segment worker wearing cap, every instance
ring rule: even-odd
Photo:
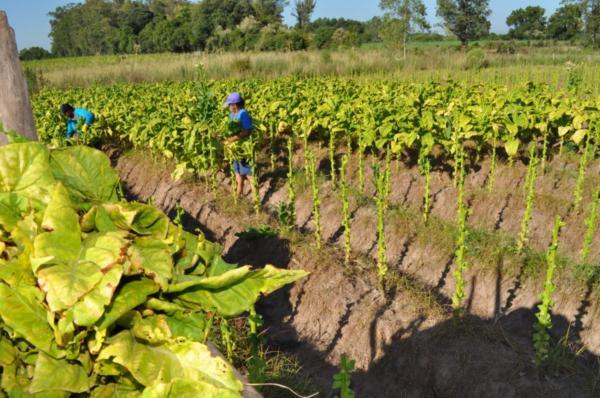
[[[231,144],[249,137],[253,128],[252,120],[246,109],[244,109],[244,101],[239,92],[233,92],[228,96],[224,106],[229,108],[230,113],[229,118],[232,121],[237,121],[240,123],[241,131],[237,134],[228,138],[225,143]],[[233,167],[236,176],[237,186],[237,194],[239,198],[243,194],[244,181],[246,178],[250,181],[252,189],[254,189],[252,172],[252,168],[248,160],[249,159],[239,159],[234,160]]]
[[[65,134],[67,138],[77,137],[78,134],[87,132],[89,128],[94,121],[94,114],[90,111],[86,109],[82,108],[74,108],[69,104],[64,104],[60,106],[60,111],[63,116],[66,117],[66,127],[67,129]],[[80,119],[83,121],[83,125],[79,131],[77,127]]]

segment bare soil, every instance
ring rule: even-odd
[[[351,197],[351,225],[354,262],[348,269],[343,266],[338,248],[343,244],[340,227],[341,207],[337,192],[328,180],[321,185],[321,214],[323,238],[329,244],[319,253],[311,242],[314,225],[310,189],[298,191],[296,228],[303,233],[249,242],[237,238],[234,234],[259,221],[274,224],[275,207],[286,198],[285,181],[276,173],[263,172],[260,181],[262,206],[267,215],[252,217],[251,206],[234,206],[227,192],[229,180],[223,173],[218,176],[223,189],[212,193],[203,182],[171,181],[168,165],[155,164],[141,154],[122,155],[117,151],[109,151],[128,193],[141,200],[149,200],[169,214],[178,205],[185,209],[184,225],[189,229],[200,228],[209,238],[222,243],[228,260],[258,266],[268,263],[283,267],[311,270],[311,276],[262,300],[260,309],[265,318],[270,343],[299,357],[305,370],[322,388],[320,396],[326,396],[343,352],[357,361],[353,381],[358,397],[593,397],[590,381],[600,350],[599,307],[594,288],[560,273],[555,301],[552,335],[557,340],[570,330],[573,343],[585,345],[577,365],[568,355],[560,358],[561,370],[538,371],[532,363],[531,341],[540,286],[539,272],[529,275],[517,256],[485,251],[471,255],[471,267],[466,276],[468,296],[465,320],[457,323],[447,309],[453,288],[453,232],[451,224],[455,216],[457,194],[450,176],[444,171],[435,171],[432,180],[434,223],[423,224],[417,216],[422,206],[423,178],[414,167],[393,164],[391,203],[397,205],[386,218],[387,256],[394,279],[386,292],[376,287],[372,258],[376,253],[376,214],[369,198],[374,194],[369,167],[370,160],[365,160],[366,194]],[[498,167],[494,192],[486,191],[488,165],[485,160],[467,179],[471,226],[495,237],[518,235],[524,206],[522,180],[527,168],[519,164]],[[556,213],[563,215],[568,223],[561,235],[560,253],[575,262],[581,245],[586,211],[579,214],[569,210],[574,183],[573,162],[555,160],[548,165],[548,172],[537,181],[538,198],[531,223],[529,247],[540,252],[546,249]],[[592,188],[597,185],[600,162],[589,166],[582,209],[587,209]],[[359,186],[355,158],[348,173],[352,186]],[[597,259],[600,253],[600,236],[594,238],[592,258]],[[323,165],[327,163],[325,150],[316,149]],[[296,163],[301,166],[301,151]]]

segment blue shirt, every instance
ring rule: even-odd
[[[230,111],[230,120],[232,120],[239,121],[242,129],[247,130],[252,130],[253,126],[251,118],[249,114],[245,109],[240,109],[237,114],[237,117],[234,118],[234,113]]]
[[[82,108],[74,108],[74,118],[68,118],[66,122],[67,132],[66,130],[66,135],[69,139],[78,131],[77,126],[79,119],[83,118],[84,122],[88,126],[92,124],[94,120],[94,114],[90,111],[86,109]]]

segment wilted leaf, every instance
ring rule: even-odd
[[[82,297],[89,292],[99,283],[103,276],[99,266],[89,261],[74,261],[68,264],[60,264],[47,267],[38,272],[38,281],[42,289],[47,293],[46,300],[52,312],[55,312],[71,308]]]
[[[74,322],[78,325],[90,327],[99,320],[104,312],[106,306],[110,303],[114,293],[119,284],[123,272],[122,267],[118,266],[111,269],[104,275],[96,287],[88,293],[77,303],[73,307]]]
[[[169,281],[172,277],[173,267],[173,260],[170,251],[170,247],[162,241],[147,237],[137,238],[129,249],[128,253],[132,267],[141,270],[147,276],[152,279],[165,291]]]

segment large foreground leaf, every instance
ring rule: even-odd
[[[145,386],[169,382],[175,378],[180,378],[184,377],[185,373],[182,365],[175,354],[162,346],[155,347],[137,342],[130,331],[124,331],[110,339],[109,344],[99,353],[98,360],[109,360],[122,366],[129,371],[134,378],[141,384]]]
[[[268,265],[262,269],[250,272],[245,278],[237,281],[233,284],[216,290],[210,290],[199,287],[195,287],[187,290],[177,297],[189,304],[195,304],[207,311],[215,311],[224,316],[237,316],[245,311],[259,299],[261,293],[268,294],[309,274],[304,271],[278,269],[270,265]]]
[[[129,256],[132,269],[136,270],[140,270],[147,276],[152,279],[164,290],[166,290],[168,283],[172,276],[173,270],[173,260],[170,251],[170,247],[163,241],[147,237],[143,237],[135,240],[133,244],[129,249]]]
[[[47,293],[46,299],[51,311],[55,312],[71,308],[81,298],[90,291],[104,278],[99,266],[89,261],[74,261],[66,265],[62,264],[54,265],[43,269],[38,272],[38,281],[42,289]]]
[[[33,200],[46,202],[48,198],[48,189],[53,186],[55,181],[49,167],[49,154],[47,149],[42,145],[38,143],[20,143],[0,147],[0,192],[16,192],[24,196]]]
[[[73,146],[52,151],[50,155],[50,164],[52,173],[56,179],[60,181],[68,188],[72,198],[77,203],[100,203],[109,201],[113,201],[117,199],[116,190],[119,180],[117,173],[111,168],[110,161],[105,154],[95,149],[84,146]]]
[[[167,384],[160,384],[146,388],[142,393],[140,398],[196,398],[200,397],[205,398],[238,398],[243,397],[239,392],[224,390],[206,382],[187,379],[175,379]]]
[[[33,263],[34,273],[43,264],[69,263],[75,261],[79,256],[81,248],[81,234],[78,215],[73,208],[67,191],[62,184],[58,183],[53,190],[52,195],[43,217],[42,226],[47,232],[39,234],[35,239],[34,244],[34,256],[36,259]]]
[[[15,227],[17,223],[21,218],[22,214],[28,209],[28,202],[25,197],[13,192],[0,192],[0,226],[6,231],[11,232]]]
[[[36,361],[33,379],[29,389],[33,393],[59,391],[63,391],[75,393],[82,393],[90,390],[90,384],[87,375],[82,365],[75,363],[71,363],[64,359],[55,359],[41,352]]]
[[[99,322],[98,329],[102,330],[107,328],[129,311],[144,303],[149,295],[156,293],[160,289],[153,281],[146,279],[142,279],[142,280],[130,282],[121,287],[114,299]]]
[[[39,349],[57,358],[61,357],[65,354],[58,349],[54,340],[54,334],[47,321],[47,312],[39,301],[41,292],[33,287],[22,287],[12,288],[0,282],[0,315],[5,324],[17,333],[22,336],[33,345]]]
[[[124,331],[110,339],[108,346],[101,351],[98,357],[99,361],[112,361],[122,366],[129,371],[136,381],[145,386],[154,386],[158,388],[147,390],[146,394],[159,394],[145,396],[152,397],[179,397],[173,392],[179,392],[185,396],[194,396],[190,393],[196,392],[201,394],[205,392],[210,395],[195,395],[205,397],[239,397],[243,387],[241,383],[236,377],[233,369],[223,358],[213,355],[207,346],[200,343],[190,342],[174,342],[156,346],[139,343],[129,331]],[[188,380],[181,383],[176,380]],[[220,392],[224,395],[212,395]],[[173,391],[174,383],[178,385]]]
[[[80,302],[76,303],[73,308],[74,323],[81,326],[91,326],[101,318],[107,305],[110,304],[113,295],[119,284],[123,271],[121,266],[117,266],[108,271],[103,277],[96,287],[82,298]]]

